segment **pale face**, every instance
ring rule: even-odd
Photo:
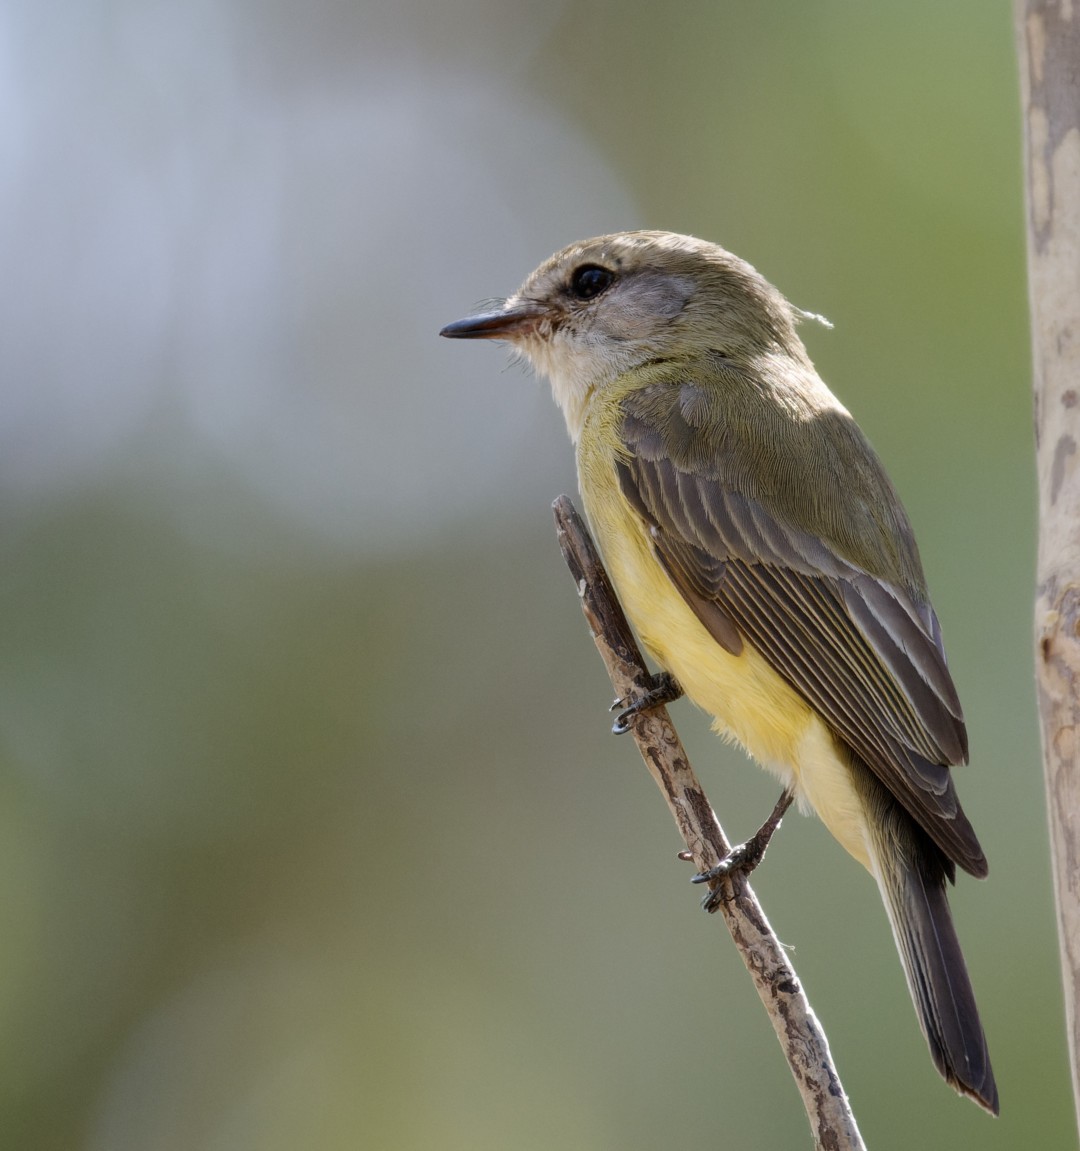
[[[528,359],[538,373],[548,378],[573,439],[578,439],[586,401],[593,390],[631,368],[663,354],[671,344],[674,324],[697,289],[692,270],[674,258],[681,238],[662,233],[630,233],[603,237],[563,249],[538,268],[498,312],[470,318],[444,329],[445,336],[503,338]]]
[[[521,290],[507,302],[507,310],[536,307],[542,312],[542,320],[518,333],[513,342],[539,373],[550,380],[555,398],[566,417],[572,438],[577,439],[584,406],[591,391],[626,371],[664,353],[671,346],[672,326],[696,291],[693,277],[666,269],[639,250],[620,250],[620,245],[609,243],[577,246],[557,255],[530,276]]]

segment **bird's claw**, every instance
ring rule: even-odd
[[[615,700],[608,710],[615,711],[621,708],[612,726],[612,733],[619,735],[629,732],[634,718],[643,713],[665,705],[681,697],[682,689],[672,675],[667,672],[659,672],[651,677],[648,687],[638,698],[632,700],[628,697]]]
[[[795,794],[785,789],[765,823],[745,842],[734,847],[713,867],[692,877],[691,882],[697,884],[711,883],[716,880],[738,876],[749,876],[761,863],[773,835],[779,827],[786,812],[793,801]],[[714,912],[723,900],[722,887],[708,892],[703,898],[701,907],[708,912]]]
[[[733,847],[726,857],[709,870],[694,875],[690,881],[695,884],[703,884],[738,873],[750,874],[758,865],[764,854],[764,845],[757,844],[753,838],[745,843]]]

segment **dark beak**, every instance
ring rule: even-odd
[[[507,339],[533,331],[547,314],[546,308],[532,302],[523,302],[510,305],[502,309],[465,318],[442,327],[439,335],[450,338]]]

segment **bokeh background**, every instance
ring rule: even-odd
[[[811,355],[883,454],[914,521],[971,729],[973,765],[959,772],[961,794],[992,861],[989,883],[962,878],[953,902],[998,1069],[1004,1115],[996,1124],[940,1083],[925,1052],[874,886],[812,820],[790,817],[755,882],[821,1016],[870,1147],[1074,1148],[1032,683],[1034,500],[1017,73],[1008,0],[510,3],[505,0],[9,0],[0,10],[0,484],[0,1147],[98,1151],[514,1149],[809,1146],[804,1116],[776,1043],[722,925],[700,913],[674,829],[630,742],[609,736],[609,690],[553,538],[549,501],[575,486],[571,449],[547,390],[491,346],[441,342],[435,332],[486,298],[508,293],[554,248],[601,231],[657,226],[711,237],[749,259],[801,306],[830,316],[836,329],[806,328]],[[675,718],[729,833],[747,835],[775,799],[773,783],[709,734],[706,718],[682,703]]]

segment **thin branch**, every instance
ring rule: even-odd
[[[711,884],[723,897],[716,902],[756,988],[783,1049],[804,1104],[817,1147],[837,1151],[866,1151],[830,1053],[827,1039],[784,952],[748,882],[724,878]],[[647,689],[650,677],[641,653],[586,528],[568,497],[560,496],[553,505],[560,546],[577,585],[585,616],[618,698],[635,697]],[[666,801],[698,871],[709,870],[728,854],[731,848],[692,769],[665,707],[635,717],[631,731],[645,762]]]
[[[1027,241],[1034,377],[1036,458],[1039,483],[1039,537],[1035,615],[1036,673],[1067,1028],[1076,1112],[1080,1122],[1080,884],[1076,883],[1080,858],[1080,592],[1080,326],[1077,321],[1080,288],[1080,26],[1068,6],[1057,0],[1014,0],[1025,142]]]

